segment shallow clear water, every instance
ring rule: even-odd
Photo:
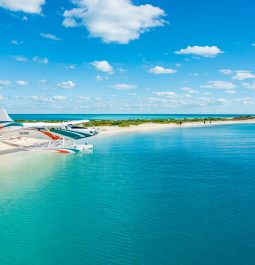
[[[8,161],[1,157],[0,194],[0,265],[71,265],[121,264],[136,265],[166,265],[255,265],[255,175],[254,171],[255,151],[255,125],[227,125],[210,127],[169,129],[158,132],[128,133],[94,138],[95,148],[93,153],[81,155],[28,154],[8,156]]]

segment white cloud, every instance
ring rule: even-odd
[[[2,95],[0,95],[0,100],[2,100],[7,99]]]
[[[90,100],[90,97],[84,96],[79,96],[78,99],[83,101],[87,101]]]
[[[189,87],[184,87],[182,88],[181,89],[181,90],[186,92],[190,94],[196,94],[199,92]]]
[[[225,52],[220,50],[217,46],[188,46],[187,48],[183,49],[180,50],[175,52],[176,54],[181,55],[192,55],[206,57],[215,57],[220,54]]]
[[[219,98],[215,100],[215,102],[220,104],[227,105],[231,104],[232,102],[232,100],[227,99],[223,98]]]
[[[22,56],[12,56],[14,60],[15,60],[19,62],[27,62],[28,60],[26,57]]]
[[[117,70],[121,73],[126,73],[128,71],[126,69],[120,68]]]
[[[103,60],[104,61],[97,61],[91,62],[92,67],[93,66],[99,71],[106,73],[113,73],[113,68],[107,61]]]
[[[69,27],[83,26],[87,29],[92,37],[101,38],[106,43],[113,43],[126,44],[133,40],[138,39],[142,33],[143,33],[154,27],[162,26],[166,23],[162,18],[165,14],[164,10],[161,9],[148,4],[144,5],[134,5],[131,0],[77,0],[73,1],[77,6],[77,8],[65,11],[63,25]]]
[[[160,75],[158,74],[173,74],[177,72],[177,71],[172,69],[161,67],[163,66],[156,66],[154,67],[150,69],[149,68],[149,73]]]
[[[41,85],[43,85],[47,84],[47,80],[46,79],[42,79],[37,82]]]
[[[249,97],[245,97],[245,98],[240,99],[240,102],[245,105],[253,105],[255,103],[253,98]]]
[[[44,96],[39,96],[33,95],[35,96],[31,96],[31,99],[38,102],[45,103],[55,103],[61,101],[63,101],[67,99],[67,97],[63,96],[56,96],[58,95],[50,97]]]
[[[255,89],[255,82],[251,83],[242,83],[242,87],[246,88],[247,89]]]
[[[29,85],[29,82],[23,80],[19,80],[15,82],[17,84],[15,85],[21,86],[25,86]]]
[[[68,65],[64,68],[69,69],[71,69],[72,70],[76,68],[76,66],[74,65]]]
[[[170,92],[172,91],[168,92],[170,91],[166,92],[154,92],[152,93],[158,96],[169,97],[175,97],[178,95],[174,92]]]
[[[97,75],[96,78],[97,81],[102,81],[103,79],[103,77],[99,75]]]
[[[240,71],[236,71],[236,73],[232,78],[235,80],[242,80],[255,78],[255,75],[250,72],[252,71],[242,70],[238,70]]]
[[[233,73],[234,72],[230,69],[223,69],[219,70],[219,72],[225,75],[232,75]]]
[[[19,45],[23,44],[23,41],[12,40],[11,43],[11,44],[15,45]]]
[[[41,13],[41,10],[42,6],[45,2],[45,0],[0,0],[0,7],[2,7],[12,11],[19,11],[27,13]]]
[[[49,33],[40,33],[40,35],[42,38],[58,41],[62,40],[61,39],[54,35]]]
[[[0,88],[6,87],[10,85],[12,83],[8,80],[0,80]]]
[[[130,90],[135,89],[138,87],[135,85],[130,84],[126,84],[122,83],[124,84],[116,84],[112,86],[114,89],[119,90]]]
[[[65,100],[68,98],[65,96],[53,96],[52,99],[55,100],[60,101]]]
[[[232,90],[236,88],[236,85],[235,84],[231,82],[221,81],[208,81],[206,85],[202,85],[201,88],[210,88],[215,89]]]
[[[60,83],[57,84],[58,87],[65,89],[72,89],[76,87],[76,83],[70,80],[66,81],[64,81]]]
[[[49,61],[48,58],[41,58],[37,56],[35,56],[34,58],[33,56],[33,61],[36,62],[44,64],[48,64]]]
[[[225,90],[225,93],[230,94],[236,94],[236,91],[234,90]]]
[[[96,81],[101,81],[109,79],[108,78],[108,76],[104,76],[106,77],[100,75],[96,75]]]
[[[35,101],[38,101],[39,100],[39,96],[31,96],[31,99]]]

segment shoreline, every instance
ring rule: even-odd
[[[183,122],[182,124],[170,123],[164,123],[164,124],[149,122],[151,123],[146,123],[139,125],[130,125],[129,127],[109,126],[98,126],[99,132],[99,136],[106,136],[112,134],[121,133],[146,132],[155,131],[163,129],[185,128],[200,127],[204,126],[206,127],[210,127],[222,125],[245,124],[255,124],[255,119],[249,119],[245,120],[235,120],[213,121],[212,123],[208,122],[205,123],[200,121],[198,122]],[[0,141],[0,157],[9,154],[25,151],[26,150],[22,146],[26,146],[33,143],[39,142],[41,140],[31,139],[25,139],[17,140],[16,138],[15,143],[10,142],[9,144],[4,142]]]
[[[141,131],[151,131],[170,128],[186,128],[207,126],[213,126],[233,124],[255,124],[255,119],[248,119],[246,120],[235,120],[215,121],[211,122],[213,123],[207,122],[205,123],[200,121],[198,122],[183,122],[182,124],[170,123],[168,123],[162,124],[150,122],[152,123],[146,123],[139,125],[132,125],[128,127],[110,126],[99,126],[100,131],[99,135],[103,135],[113,133],[132,132]]]

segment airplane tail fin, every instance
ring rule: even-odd
[[[5,109],[0,109],[0,123],[3,122],[9,122],[13,121],[10,117]]]

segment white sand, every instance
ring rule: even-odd
[[[187,122],[180,124],[171,123],[167,124],[147,123],[140,125],[131,126],[127,127],[109,126],[99,126],[100,134],[104,135],[114,133],[128,132],[143,131],[148,131],[164,129],[171,128],[182,128],[191,127],[212,126],[218,125],[233,124],[244,124],[255,123],[255,119],[251,119],[249,120],[243,120],[238,121],[234,120],[224,121],[216,121],[211,123],[207,122],[204,125],[204,122]]]

